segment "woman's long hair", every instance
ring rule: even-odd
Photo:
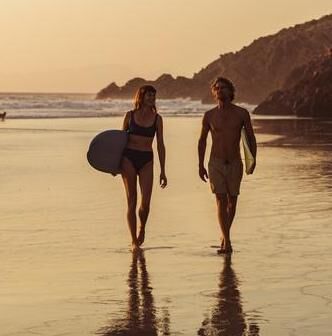
[[[136,110],[140,109],[143,105],[145,94],[148,92],[156,93],[156,89],[151,85],[142,85],[137,91],[135,95],[134,102],[134,106],[135,110]],[[153,106],[154,113],[155,112],[157,112],[156,107],[157,106]]]

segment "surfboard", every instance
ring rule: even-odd
[[[109,173],[115,176],[120,172],[121,161],[124,148],[126,147],[127,141],[128,136],[126,131],[118,130],[106,130],[96,135],[92,140],[89,146],[87,154],[87,159],[89,163],[93,168],[97,170],[105,173]]]
[[[250,150],[247,134],[245,128],[243,127],[241,131],[241,138],[243,146],[244,158],[245,164],[245,168],[246,174],[249,174],[252,167],[255,161],[254,157]]]

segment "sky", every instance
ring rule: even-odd
[[[190,77],[225,52],[236,51],[249,44],[256,38],[276,33],[281,29],[311,20],[332,13],[332,0],[235,0],[231,1],[217,0],[49,0],[0,0],[0,92],[81,92],[94,93],[114,81],[121,86],[132,77],[141,77],[152,80],[165,73]]]

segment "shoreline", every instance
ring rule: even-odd
[[[24,117],[16,116],[12,117],[7,113],[6,120],[31,120],[54,119],[89,119],[94,118],[98,119],[105,118],[112,118],[123,117],[125,113],[121,114],[115,114],[105,115],[95,116],[97,115],[91,116],[52,116],[40,117],[42,116],[34,117]],[[300,117],[292,115],[257,115],[250,113],[251,119],[254,120],[307,120],[328,121],[332,120],[332,118],[324,118],[304,117]],[[203,113],[177,114],[166,113],[161,113],[162,117],[173,118],[177,118],[181,117],[186,118],[197,118],[201,117],[205,114]],[[1,121],[0,124],[1,126]]]

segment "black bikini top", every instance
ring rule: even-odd
[[[129,126],[127,130],[128,134],[132,134],[142,136],[149,137],[153,138],[155,134],[156,130],[156,124],[158,115],[156,113],[156,116],[154,122],[151,126],[147,127],[144,127],[139,125],[135,122],[134,115],[134,111],[130,111],[130,115]]]

